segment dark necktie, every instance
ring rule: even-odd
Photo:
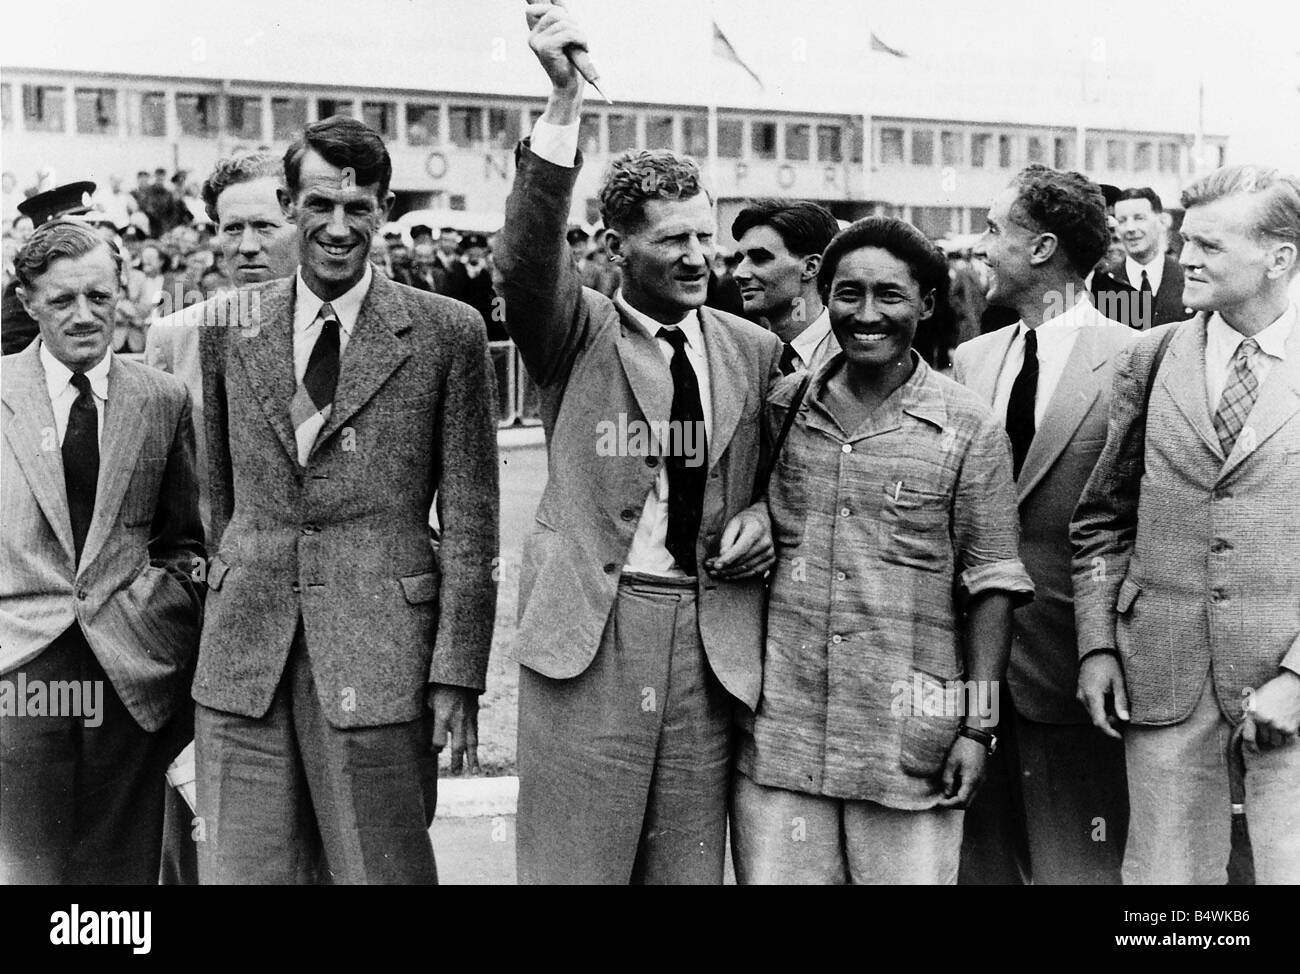
[[[1037,355],[1037,333],[1031,329],[1025,332],[1024,362],[1012,386],[1006,417],[1006,428],[1013,449],[1013,475],[1018,478],[1026,455],[1035,432],[1035,410],[1036,390],[1039,371]]]
[[[98,422],[98,410],[87,376],[83,373],[74,373],[70,379],[78,394],[70,409],[67,427],[62,445],[62,456],[66,490],[74,542],[75,556],[78,564],[93,516],[99,467]]]
[[[1153,289],[1147,272],[1145,268],[1141,273],[1139,293],[1139,304],[1141,316],[1141,326],[1144,331],[1154,326],[1153,309]]]
[[[799,363],[797,355],[791,343],[784,343],[783,349],[779,365],[781,371],[783,375],[790,375],[799,369]]]
[[[321,307],[318,318],[322,320],[322,328],[310,355],[301,384],[297,388],[290,406],[291,419],[295,430],[300,465],[305,467],[318,435],[328,419],[331,411],[339,373],[340,351],[340,324],[330,304],[326,303]]]
[[[707,474],[707,447],[704,432],[704,417],[697,377],[687,357],[685,335],[679,328],[661,328],[657,334],[674,347],[670,367],[674,388],[669,427],[675,432],[664,446],[667,450],[666,465],[668,481],[668,520],[666,546],[682,571],[689,575],[697,574],[696,547],[702,515],[703,497]],[[682,434],[692,423],[690,441]],[[687,442],[694,448],[688,457],[684,448]]]

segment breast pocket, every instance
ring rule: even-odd
[[[159,496],[161,482],[167,459],[163,458],[141,458],[137,462],[123,500],[121,518],[124,525],[128,527],[148,526],[153,521]]]
[[[884,485],[884,528],[886,536],[882,557],[888,562],[929,571],[941,571],[948,567],[951,559],[950,516],[950,500],[948,495],[930,490],[895,483]]]

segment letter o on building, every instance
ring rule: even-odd
[[[426,171],[431,178],[439,180],[445,177],[449,168],[449,164],[445,155],[439,151],[434,151],[429,154],[426,159],[425,166]]]
[[[797,180],[797,174],[795,168],[788,164],[782,164],[777,170],[777,181],[779,186],[784,189],[789,189],[793,187]]]

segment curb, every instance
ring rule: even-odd
[[[515,815],[519,785],[518,776],[470,778],[439,777],[436,811],[436,818],[465,818],[509,816]]]

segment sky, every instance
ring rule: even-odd
[[[593,55],[615,89],[623,73],[627,90],[645,91],[665,71],[663,88],[677,97],[708,86],[708,18],[720,24],[740,55],[769,77],[792,79],[790,59],[814,64],[816,85],[840,88],[826,97],[831,111],[860,103],[870,109],[873,83],[905,84],[914,72],[931,79],[922,96],[940,118],[948,104],[979,102],[985,89],[1005,102],[990,109],[989,122],[1005,120],[1007,91],[1015,103],[1050,105],[1052,119],[1081,118],[1087,124],[1195,130],[1203,85],[1205,131],[1230,137],[1230,157],[1300,171],[1300,3],[1275,0],[1180,0],[1179,4],[1094,0],[1083,7],[1040,0],[895,0],[886,4],[847,0],[572,0],[569,5],[591,22]],[[279,73],[297,70],[314,75],[300,80],[373,78],[380,67],[418,80],[410,39],[385,30],[386,22],[430,24],[429,38],[454,37],[457,49],[482,43],[481,65],[492,45],[504,44],[500,71],[533,80],[538,69],[527,52],[520,0],[271,0],[230,0],[216,5],[170,5],[156,0],[44,0],[7,6],[0,23],[0,66],[35,60],[64,68],[92,62],[95,51],[127,52],[144,67],[153,51],[190,54],[203,33],[240,38]],[[863,76],[863,54],[871,33],[909,56],[905,62],[877,54]],[[309,58],[304,53],[322,36],[342,39],[340,64]],[[448,60],[470,54],[456,49],[442,53]]]

